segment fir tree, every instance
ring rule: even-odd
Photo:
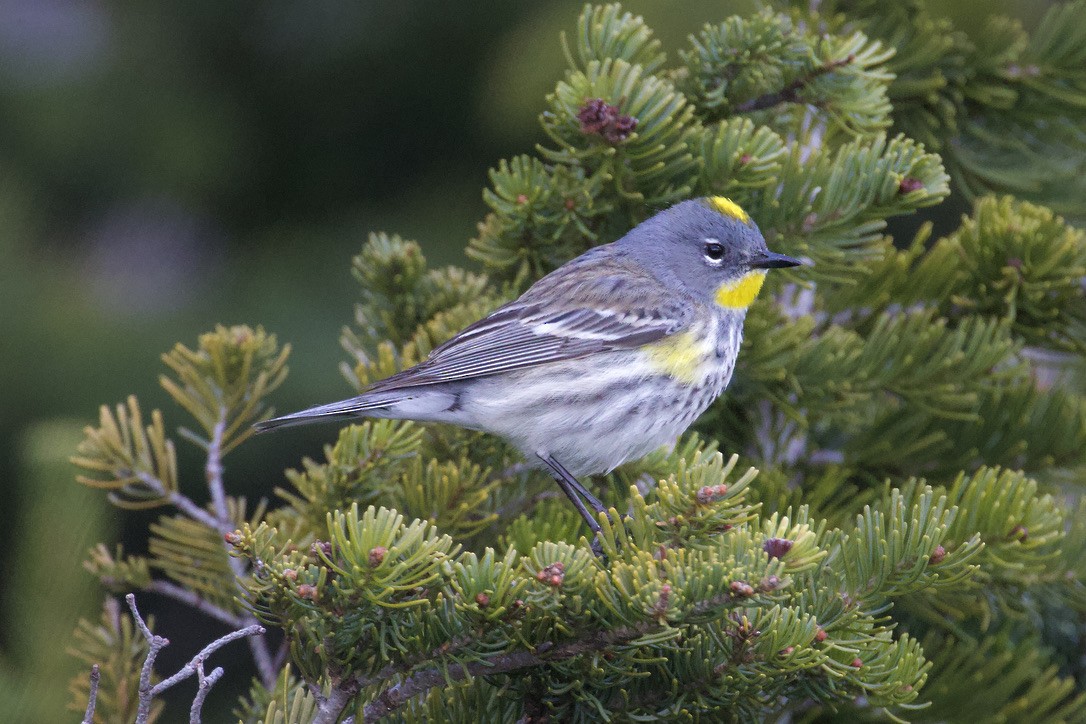
[[[353,262],[362,295],[343,337],[346,376],[356,388],[404,368],[553,268],[679,199],[708,194],[729,196],[756,218],[771,247],[812,263],[775,276],[750,314],[735,379],[724,396],[677,445],[591,482],[611,510],[595,556],[574,511],[554,497],[549,480],[496,438],[447,427],[374,420],[346,426],[321,461],[304,460],[266,506],[227,496],[221,458],[248,438],[252,422],[270,417],[269,396],[286,376],[286,350],[261,329],[220,328],[165,355],[164,388],[197,425],[177,434],[204,449],[212,504],[201,508],[179,492],[174,441],[159,410],[146,420],[137,400],[103,411],[75,460],[121,507],[171,507],[151,529],[147,557],[96,547],[87,565],[112,591],[170,595],[248,635],[260,676],[237,712],[244,722],[429,721],[761,720],[783,714],[818,719],[1086,721],[1080,654],[1086,613],[1086,513],[1079,501],[1086,454],[1086,397],[1081,380],[1086,339],[1086,235],[1059,216],[1086,213],[1086,1],[1055,4],[1032,34],[1000,17],[974,42],[915,3],[778,3],[695,30],[686,47],[666,53],[644,22],[614,5],[586,7],[564,44],[569,67],[544,104],[545,147],[499,163],[483,196],[491,209],[466,249],[483,271],[429,267],[417,243],[374,233]],[[155,714],[150,666],[157,639],[130,603],[136,627],[119,615],[79,627],[78,655],[100,666],[96,720],[125,717],[138,705]],[[936,205],[953,192],[976,202],[957,230],[937,240],[926,223],[913,240],[886,237],[887,219]],[[285,635],[279,655],[257,634],[256,621]],[[87,707],[86,677],[75,683],[77,709]],[[215,681],[192,665],[201,693]]]

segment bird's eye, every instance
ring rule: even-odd
[[[724,257],[724,247],[720,243],[713,241],[705,243],[704,254],[707,260],[711,262],[718,262]]]

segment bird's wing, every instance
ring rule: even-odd
[[[449,341],[438,347],[420,364],[374,384],[367,392],[376,392],[469,379],[621,349],[636,347],[664,338],[685,328],[691,315],[691,306],[665,294],[659,283],[643,272],[635,274],[628,269],[609,269],[615,273],[593,275],[589,284],[576,276],[567,282],[560,278],[547,284],[547,277],[518,299],[465,329]],[[615,300],[618,292],[626,303],[618,310]]]

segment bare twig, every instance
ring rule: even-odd
[[[95,710],[100,677],[101,676],[98,664],[94,664],[91,669],[90,678],[88,701],[82,724],[93,724]]]
[[[175,674],[155,685],[151,691],[153,696],[157,696],[167,689],[197,673],[197,668],[215,651],[230,642],[241,638],[259,635],[265,633],[265,629],[259,625],[252,625],[229,633],[210,643],[195,656]]]
[[[148,642],[150,647],[141,671],[138,693],[138,702],[136,724],[147,724],[153,699],[167,689],[196,674],[200,680],[200,687],[197,696],[198,702],[194,701],[192,710],[197,717],[208,691],[223,674],[222,668],[217,668],[209,675],[203,676],[203,663],[209,655],[226,644],[239,638],[257,636],[265,632],[265,628],[254,624],[227,634],[204,647],[193,659],[175,674],[153,686],[151,684],[153,665],[160,650],[169,644],[169,640],[152,633],[138,611],[133,594],[128,594],[125,598],[137,627]]]
[[[160,479],[146,472],[141,472],[136,475],[142,483],[189,517],[202,523],[212,529],[222,533],[233,532],[234,528],[232,524],[224,525],[221,521],[191,499],[178,491],[169,491]]]
[[[198,661],[196,668],[199,684],[197,694],[194,699],[190,711],[190,724],[200,724],[201,720],[201,712],[203,704],[211,688],[222,676],[225,671],[220,667],[216,667],[210,674],[205,675],[203,668],[203,661]]]
[[[154,662],[162,648],[169,644],[169,640],[153,634],[147,626],[136,607],[134,594],[128,594],[125,598],[133,617],[140,631],[149,643],[149,650],[142,666],[138,691],[138,702],[136,724],[146,724],[150,714],[152,699],[152,690],[151,679]]]

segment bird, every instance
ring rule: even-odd
[[[256,423],[258,431],[323,421],[381,418],[447,423],[500,436],[521,451],[532,466],[546,468],[594,534],[601,532],[599,514],[607,514],[602,502],[578,480],[582,477],[606,472],[672,443],[721,395],[733,376],[746,314],[770,269],[800,266],[801,260],[770,251],[755,221],[737,204],[723,195],[683,200],[646,219],[616,241],[594,247],[539,279],[519,297],[469,326],[433,350],[423,362],[374,383],[357,396]]]

